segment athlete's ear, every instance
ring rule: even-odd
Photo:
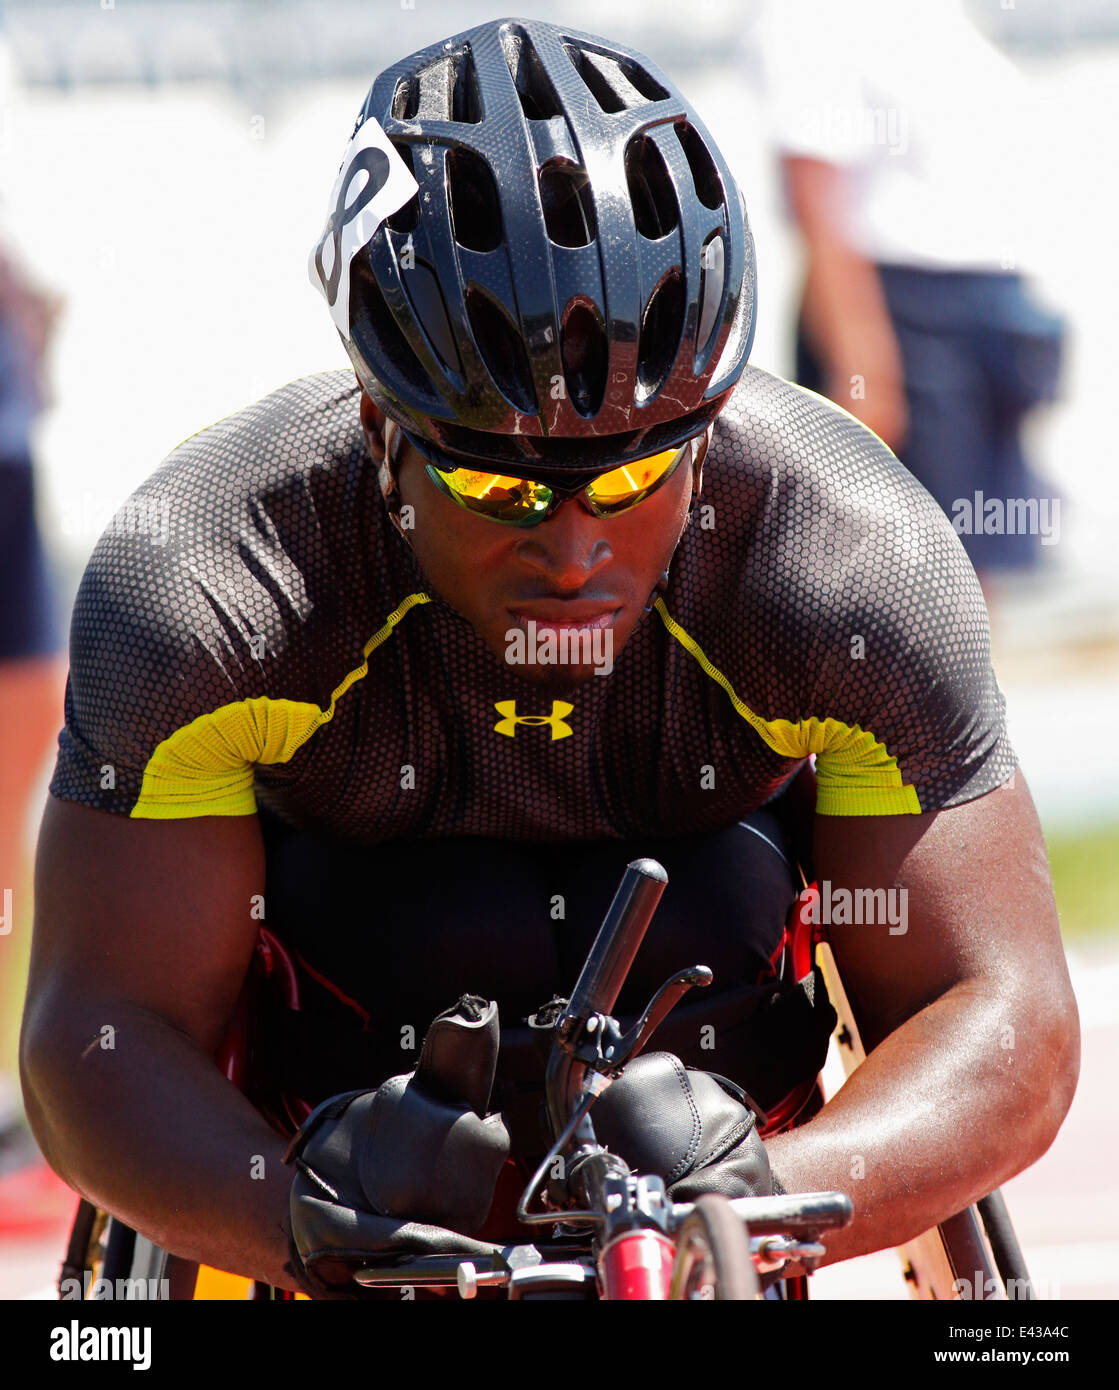
[[[693,468],[693,499],[698,499],[702,494],[703,467],[712,436],[713,424],[708,428],[698,446]]]
[[[362,389],[360,405],[360,415],[363,431],[370,454],[375,463],[379,463],[384,455],[385,448],[384,429],[386,416]]]
[[[363,394],[362,401],[362,422],[371,456],[377,468],[378,482],[390,520],[405,542],[412,548],[412,542],[403,525],[400,514],[402,501],[395,471],[397,461],[399,440],[399,425],[387,418],[371,400]]]
[[[377,470],[378,483],[392,522],[398,531],[403,535],[399,515],[401,503],[399,490],[390,457],[389,422],[384,413],[363,390],[360,405],[360,417],[369,455]]]

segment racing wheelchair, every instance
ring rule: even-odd
[[[689,1008],[675,1009],[689,990],[710,984],[710,971],[698,965],[679,971],[662,986],[639,1017],[615,1019],[611,1013],[667,878],[655,860],[631,863],[569,999],[555,999],[502,1040],[508,1074],[544,1063],[545,1105],[552,1146],[535,1166],[522,1155],[509,1159],[498,1180],[491,1216],[478,1236],[479,1253],[395,1257],[359,1270],[355,1277],[373,1296],[545,1299],[736,1299],[756,1297],[807,1299],[810,1279],[804,1272],[785,1277],[788,1268],[810,1271],[824,1254],[821,1235],[851,1219],[851,1200],[840,1192],[729,1199],[713,1192],[684,1203],[668,1201],[661,1177],[631,1171],[624,1156],[597,1142],[593,1103],[657,1033],[659,1046],[673,1047]],[[78,1280],[92,1298],[109,1296],[121,1279],[127,1289],[162,1288],[171,1299],[221,1298],[292,1299],[304,1297],[174,1257],[83,1199],[79,1205],[59,1282]],[[1030,1297],[1030,1282],[1004,1204],[998,1191],[900,1250],[905,1280],[913,1297],[952,1298],[979,1273],[984,1289]],[[815,909],[817,888],[805,883],[791,910],[782,947],[780,991],[788,1021],[836,1048],[847,1074],[863,1060],[858,1031]],[[298,1011],[307,981],[299,963],[271,933],[261,928],[253,969],[216,1062],[289,1140],[307,1121],[315,1107],[281,1088],[265,1093],[253,1075],[252,1011],[262,986]],[[820,1053],[807,1080],[776,1074],[770,1094],[742,1097],[757,1114],[762,1139],[813,1116],[826,1100]]]

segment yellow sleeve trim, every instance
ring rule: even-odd
[[[314,704],[261,697],[228,704],[183,726],[157,747],[146,767],[139,798],[131,813],[132,818],[165,819],[209,815],[252,815],[257,810],[253,790],[253,764],[286,762],[324,720],[324,711]]]
[[[795,759],[817,754],[817,813],[838,816],[913,814],[922,811],[915,787],[904,783],[897,762],[873,733],[828,717],[822,720],[815,717],[794,722],[783,719],[765,720],[747,706],[736,693],[726,675],[715,667],[692,637],[671,617],[661,597],[654,604],[668,632],[694,657],[706,674],[724,689],[739,715],[751,724],[766,744],[782,756]]]
[[[145,769],[140,794],[131,812],[131,818],[170,819],[216,815],[252,815],[256,810],[253,788],[253,765],[286,763],[316,731],[332,719],[337,703],[353,685],[368,674],[368,659],[412,607],[432,601],[426,593],[415,593],[404,600],[363,648],[363,661],[338,683],[325,710],[314,703],[260,697],[234,702],[207,713],[174,732],[156,748]]]

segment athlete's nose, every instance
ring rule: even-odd
[[[592,576],[612,559],[613,551],[604,532],[604,522],[587,511],[575,497],[560,503],[555,513],[544,522],[526,531],[516,546],[517,557],[525,564],[547,579],[550,588],[558,592],[576,592]]]

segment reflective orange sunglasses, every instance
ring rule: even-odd
[[[501,524],[522,527],[536,526],[552,516],[563,501],[576,497],[592,515],[602,518],[617,515],[643,502],[669,480],[686,457],[693,457],[704,432],[677,445],[649,456],[620,464],[587,480],[566,484],[555,476],[547,482],[500,473],[483,471],[455,464],[449,457],[443,466],[427,461],[425,466],[428,477],[442,491],[464,509]]]

